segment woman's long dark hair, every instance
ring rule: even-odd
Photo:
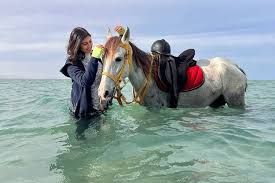
[[[86,56],[85,55],[80,49],[80,46],[82,42],[87,36],[91,36],[89,32],[85,29],[81,27],[78,27],[74,28],[70,35],[69,42],[67,47],[67,51],[68,59],[71,63],[76,64],[76,63],[78,59],[82,59]]]

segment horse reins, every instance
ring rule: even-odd
[[[127,102],[126,97],[123,95],[122,90],[123,88],[126,84],[124,86],[120,87],[120,84],[122,80],[122,76],[124,72],[126,65],[126,63],[128,63],[129,69],[129,73],[131,72],[133,67],[132,64],[132,58],[133,52],[131,47],[129,43],[124,44],[121,41],[118,45],[126,50],[126,59],[120,69],[116,75],[111,74],[107,72],[103,71],[102,75],[104,75],[108,77],[113,80],[115,84],[115,88],[117,93],[117,96],[115,97],[120,105],[123,105],[123,102],[125,102],[125,104],[130,104],[134,102],[136,102],[143,105],[144,99],[147,93],[151,82],[151,78],[152,66],[153,61],[151,61],[149,73],[147,78],[146,76],[146,80],[142,86],[143,87],[140,87],[134,95],[133,99],[131,102]]]

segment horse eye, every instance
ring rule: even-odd
[[[115,60],[116,62],[120,62],[122,59],[119,57],[118,56]]]

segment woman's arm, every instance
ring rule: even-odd
[[[87,66],[86,71],[81,70],[78,66],[73,65],[69,65],[67,68],[67,72],[71,79],[76,82],[83,87],[91,87],[95,79],[98,66],[98,60],[100,59],[94,58],[92,56],[91,60]]]

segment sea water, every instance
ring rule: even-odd
[[[249,81],[246,96],[246,110],[228,108],[227,106],[219,109],[201,108],[170,109],[166,108],[148,108],[133,104],[121,108],[115,100],[109,110],[101,116],[92,120],[79,122],[69,114],[69,105],[71,85],[71,80],[0,80],[0,183],[44,183],[64,182],[68,183],[109,182],[157,182],[248,182],[271,183],[275,182],[275,81]],[[127,87],[125,91],[127,97],[131,98],[131,87]]]

